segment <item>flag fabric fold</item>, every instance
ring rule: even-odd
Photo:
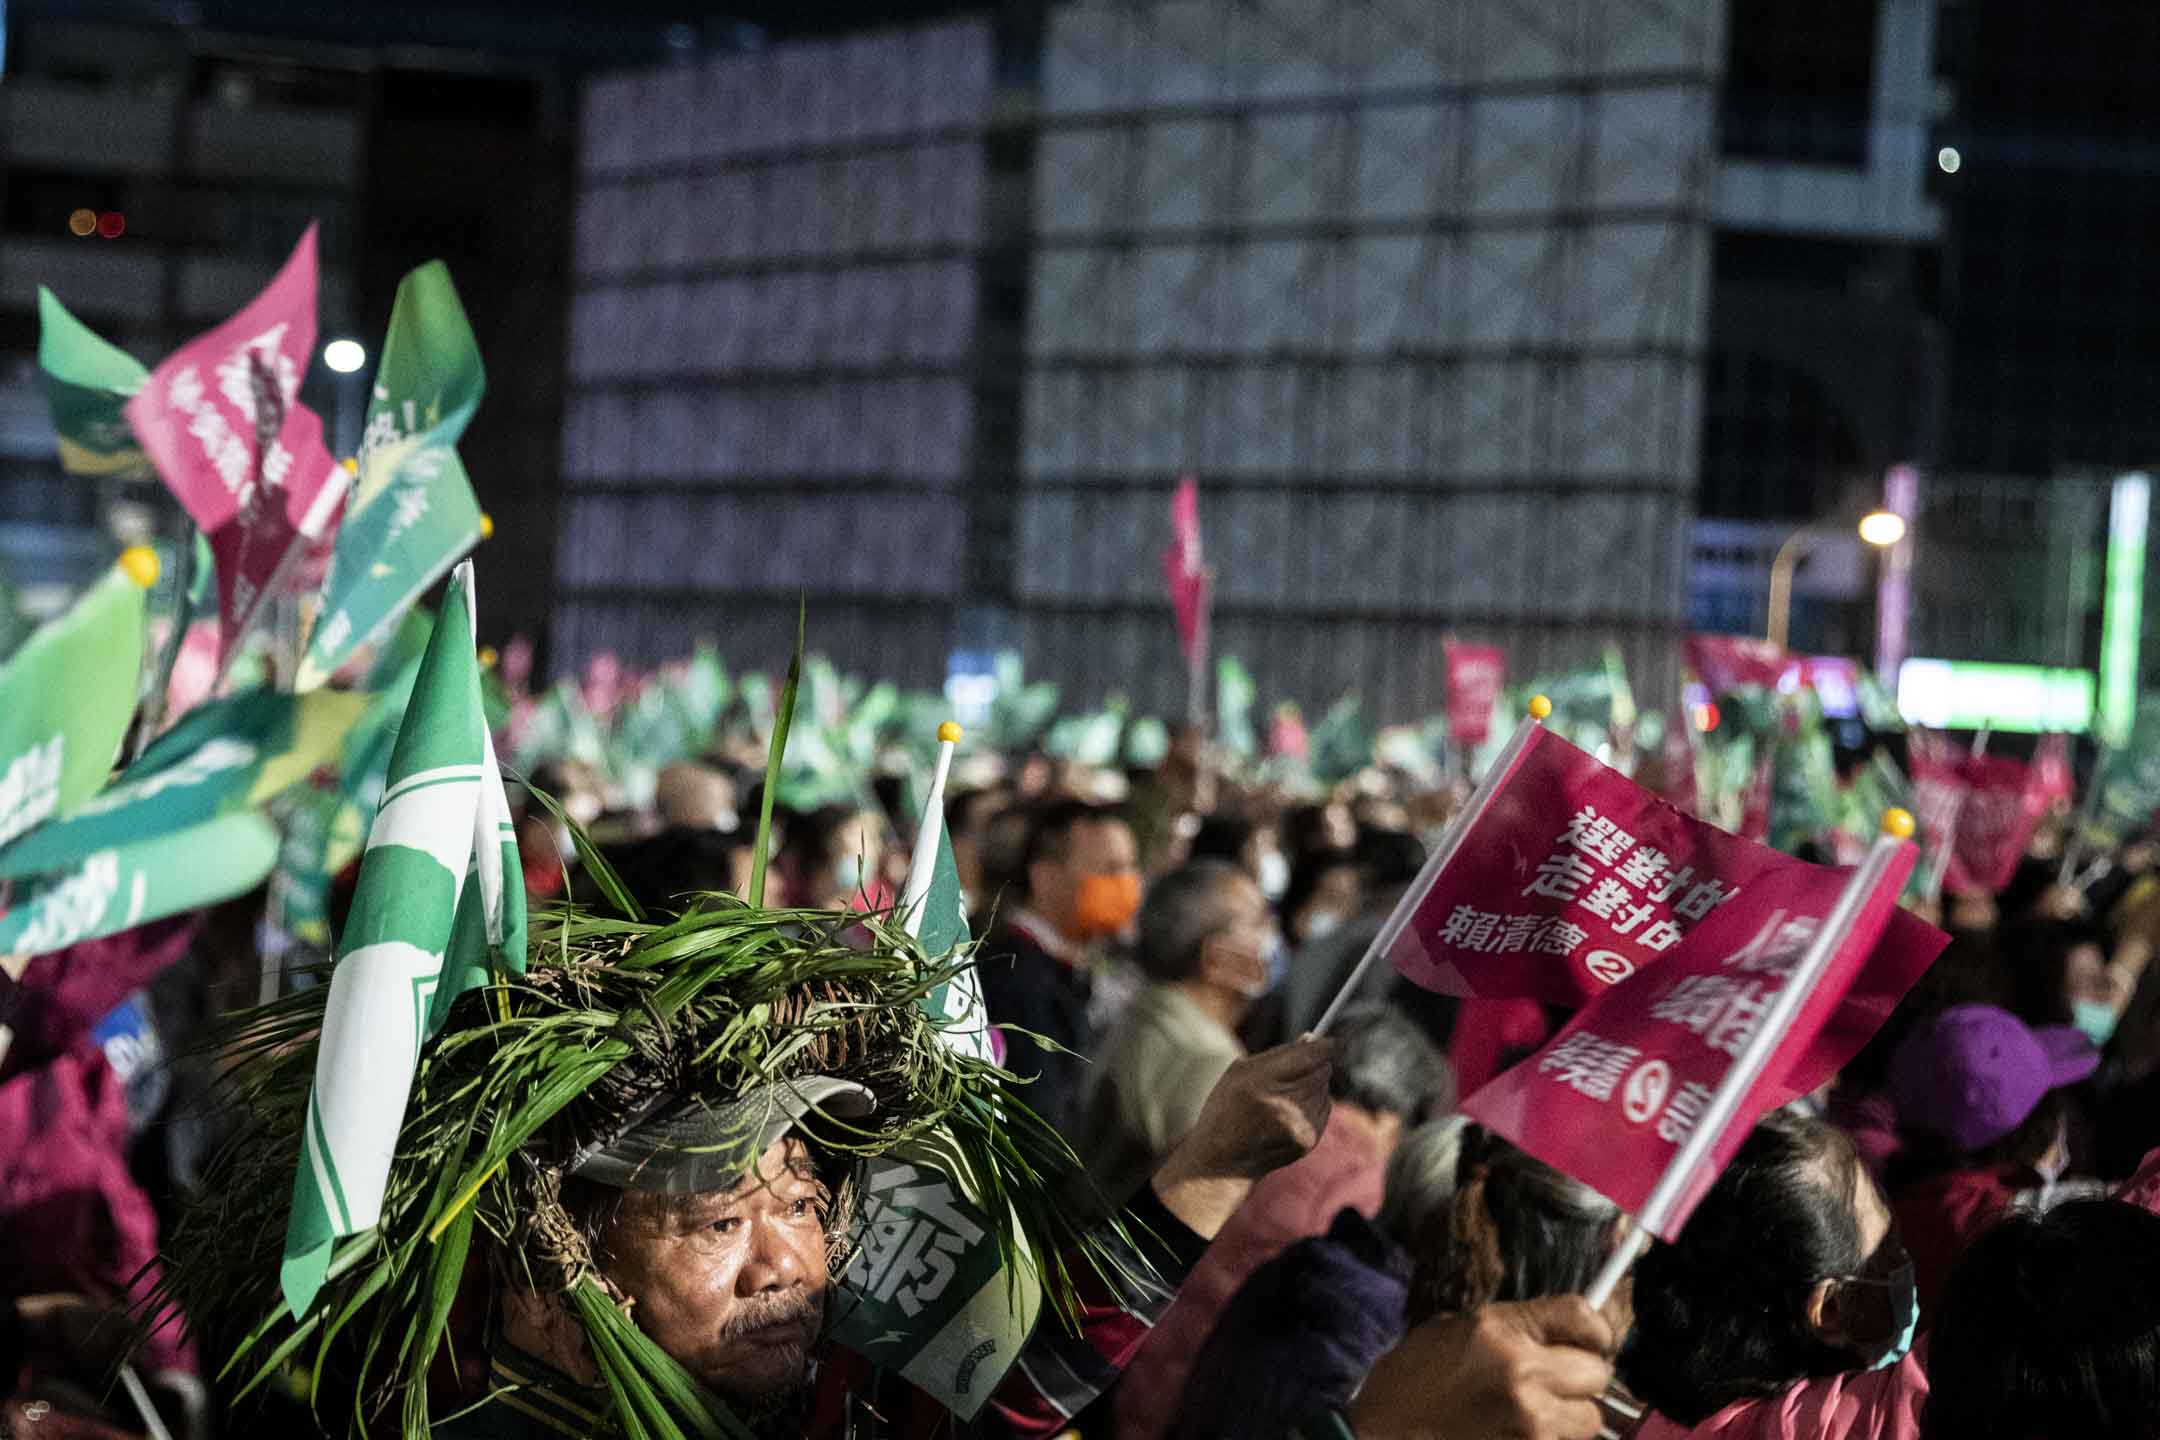
[[[1183,655],[1190,666],[1201,655],[1208,583],[1199,522],[1197,480],[1189,475],[1180,478],[1170,503],[1171,539],[1164,555],[1164,570]]]
[[[372,394],[355,481],[322,587],[324,601],[300,666],[297,688],[308,691],[326,682],[357,649],[379,638],[411,604],[481,537],[481,511],[454,447],[479,404],[486,383],[480,354],[446,266],[435,260],[408,273],[399,285]]]
[[[43,375],[63,470],[84,478],[137,478],[148,472],[149,463],[127,424],[124,406],[141,388],[149,373],[138,361],[99,336],[72,315],[49,289],[38,287],[40,326],[38,361]]]
[[[326,1007],[281,1273],[283,1291],[294,1317],[304,1317],[324,1281],[334,1240],[371,1228],[380,1217],[385,1182],[420,1048],[440,1027],[458,993],[486,980],[491,963],[522,971],[524,910],[521,871],[503,859],[510,820],[481,711],[474,635],[472,570],[468,561],[454,572],[392,751],[387,784],[372,824]]]

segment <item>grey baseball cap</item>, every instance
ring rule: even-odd
[[[662,1100],[614,1139],[585,1146],[572,1157],[564,1173],[613,1188],[676,1195],[728,1189],[738,1182],[762,1153],[805,1120],[819,1117],[848,1123],[868,1117],[876,1107],[872,1092],[858,1083],[828,1076],[807,1076],[756,1089],[732,1101],[714,1104],[695,1098]]]

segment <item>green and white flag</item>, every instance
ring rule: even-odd
[[[198,706],[156,741],[115,782],[84,803],[0,849],[0,880],[75,864],[94,851],[199,825],[220,815],[256,809],[331,759],[368,702],[366,695],[327,691],[302,697],[257,689]]]
[[[101,478],[148,477],[150,464],[125,417],[124,406],[149,377],[146,368],[76,319],[47,288],[38,287],[40,320],[39,365],[44,373],[50,411],[58,437],[59,456],[64,470],[73,475]]]
[[[154,553],[140,547],[131,551],[66,612],[34,633],[0,670],[0,847],[15,841],[55,815],[64,814],[91,797],[107,781],[134,710],[144,637],[145,590],[157,579]]]
[[[487,980],[491,961],[522,972],[524,901],[509,814],[481,709],[474,642],[473,579],[469,560],[454,571],[392,752],[387,785],[371,828],[325,1011],[281,1271],[282,1291],[295,1318],[304,1317],[323,1284],[334,1241],[376,1225],[420,1047],[440,1029],[457,994]]]
[[[240,812],[149,839],[118,844],[93,853],[71,868],[42,875],[16,887],[11,907],[0,918],[0,954],[40,955],[216,903],[251,890],[266,878],[275,860],[279,837],[273,825],[257,814]]]
[[[481,399],[485,377],[477,346],[446,267],[435,260],[406,274],[397,292],[358,460],[359,471],[325,580],[321,613],[299,667],[296,687],[307,691],[325,683],[357,648],[377,638],[481,536],[483,519],[454,447]]]
[[[863,1176],[859,1211],[850,1233],[856,1251],[833,1306],[832,1336],[883,1368],[895,1371],[966,1421],[974,1419],[1011,1366],[1040,1314],[1041,1288],[1033,1257],[1016,1269],[1006,1267],[997,1224],[991,1220],[983,1188],[955,1149],[936,1134],[869,1163]],[[929,794],[924,824],[936,826],[935,851],[926,857],[927,833],[918,846],[914,867],[929,863],[928,885],[912,870],[902,916],[929,958],[949,958],[970,939],[961,886],[941,811],[950,747],[959,737],[955,726],[946,738]],[[955,1051],[992,1062],[991,1028],[972,966],[932,991],[922,1003]]]

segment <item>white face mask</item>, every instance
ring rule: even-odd
[[[1290,878],[1290,864],[1281,851],[1269,849],[1260,855],[1258,863],[1258,885],[1264,897],[1272,904],[1280,899],[1287,889]]]
[[[1343,918],[1333,910],[1308,911],[1305,921],[1305,939],[1308,944],[1320,941],[1340,928]]]

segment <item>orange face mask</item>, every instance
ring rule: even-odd
[[[1112,935],[1124,929],[1136,915],[1141,901],[1141,881],[1138,874],[1127,872],[1115,874],[1091,874],[1081,878],[1075,899],[1074,918],[1081,931],[1091,938]]]

